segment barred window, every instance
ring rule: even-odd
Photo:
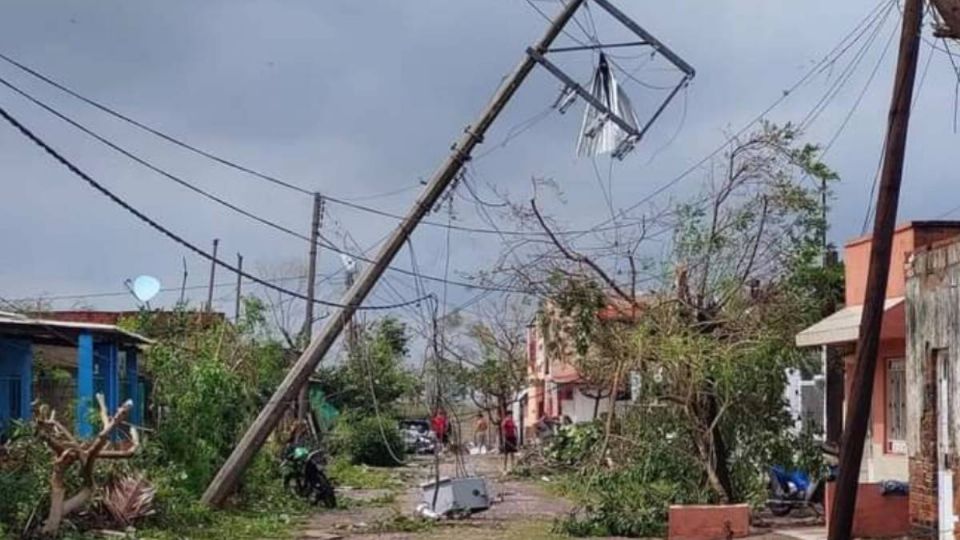
[[[887,360],[887,415],[886,419],[887,433],[887,453],[904,453],[907,433],[906,418],[906,390],[905,361],[901,358]]]

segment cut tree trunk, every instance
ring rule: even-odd
[[[139,436],[135,427],[130,430],[132,445],[125,449],[108,449],[112,434],[128,415],[133,406],[132,401],[127,400],[111,418],[107,411],[103,394],[97,394],[97,400],[100,410],[102,429],[93,439],[86,441],[77,441],[56,419],[55,411],[49,410],[45,405],[37,404],[35,416],[36,429],[39,436],[54,453],[55,457],[50,479],[50,506],[48,514],[41,531],[44,535],[53,535],[59,530],[64,518],[84,507],[92,497],[96,487],[94,476],[96,459],[117,459],[131,457],[139,448]],[[76,463],[80,464],[81,487],[71,498],[67,498],[65,477],[70,469]]]

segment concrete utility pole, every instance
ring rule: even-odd
[[[237,253],[237,278],[235,296],[235,322],[239,322],[241,313],[242,283],[243,256],[239,253]]]
[[[201,499],[206,505],[220,506],[234,490],[241,474],[280,420],[284,410],[284,403],[289,402],[306,383],[320,361],[333,345],[345,326],[404,244],[415,227],[434,206],[471,156],[473,149],[481,143],[486,132],[536,65],[535,59],[526,54],[523,59],[505,80],[475,124],[467,128],[464,134],[453,147],[451,153],[433,176],[414,205],[394,231],[375,258],[376,263],[367,266],[342,300],[343,306],[326,324],[323,330],[296,362],[210,484]],[[540,54],[544,54],[585,0],[569,0],[533,49]]]
[[[923,0],[905,0],[898,62],[888,121],[888,132],[878,196],[863,311],[860,325],[856,365],[840,453],[840,462],[835,501],[833,505],[828,536],[830,540],[848,540],[851,535],[861,463],[870,414],[873,385],[889,270],[895,224],[902,177],[904,158],[921,35],[923,14]]]
[[[214,239],[213,244],[211,266],[208,289],[208,294],[206,306],[206,311],[211,313],[213,299],[215,279],[215,275],[217,264],[217,256],[219,241],[219,239]]]
[[[320,193],[314,193],[313,215],[311,228],[309,252],[307,283],[305,318],[302,330],[302,342],[307,343],[311,342],[314,317],[314,307],[317,266],[317,258],[319,233],[322,222],[324,209],[324,201]],[[308,385],[303,385],[300,389],[297,402],[297,415],[299,420],[307,419],[308,399]]]

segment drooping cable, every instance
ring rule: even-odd
[[[87,174],[49,145],[0,106],[0,116],[27,138],[64,166],[72,173],[131,214],[165,236],[198,255],[228,270],[260,285],[284,294],[304,300],[331,307],[343,308],[347,305],[316,299],[311,299],[300,293],[286,289],[240,269],[213,256],[162,225],[125,201]],[[388,305],[386,306],[358,306],[357,309],[374,310],[385,310],[400,307],[399,305]],[[410,303],[421,302],[424,298],[412,300]]]

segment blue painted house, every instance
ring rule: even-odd
[[[39,399],[56,408],[59,418],[72,418],[76,436],[87,437],[94,435],[90,419],[96,408],[94,393],[103,393],[111,414],[126,398],[134,401],[134,407],[129,420],[135,424],[142,423],[144,412],[143,380],[139,368],[139,356],[144,346],[149,345],[149,339],[113,325],[32,318],[0,311],[0,435],[8,428],[12,419],[30,420],[32,400]],[[46,378],[45,374],[52,369],[61,376],[54,379]]]

